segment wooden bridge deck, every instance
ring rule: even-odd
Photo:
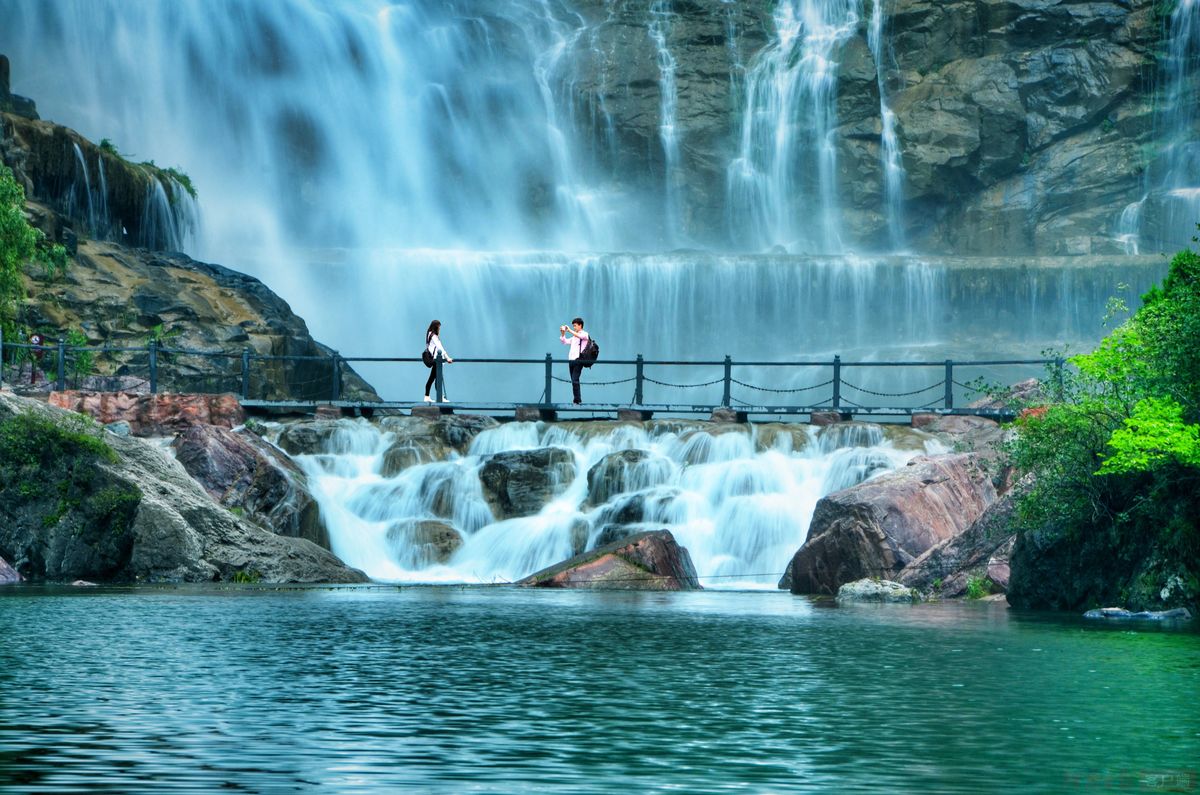
[[[645,420],[657,415],[673,416],[734,416],[739,422],[754,418],[774,418],[786,421],[807,421],[814,415],[837,415],[846,420],[861,416],[876,418],[909,418],[919,414],[940,415],[979,416],[1002,421],[1013,420],[1017,414],[1012,409],[921,407],[849,407],[813,406],[678,404],[631,404],[592,402],[580,404],[562,403],[453,402],[439,403],[396,401],[344,401],[256,400],[241,400],[242,406],[252,412],[277,413],[339,413],[346,416],[369,416],[378,411],[426,416],[465,413],[530,420],[537,419],[552,421],[563,415],[582,415],[589,418],[638,419]]]

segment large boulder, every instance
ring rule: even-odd
[[[306,539],[329,549],[328,533],[321,520],[318,506],[308,489],[306,476],[285,454],[252,432],[231,430],[213,425],[195,425],[180,434],[172,444],[177,459],[214,499],[234,511],[241,511],[258,525],[279,535]]]
[[[898,582],[923,592],[947,598],[966,596],[970,577],[986,578],[993,592],[1004,592],[1009,582],[1009,556],[1015,542],[1016,523],[1015,508],[1024,489],[1017,489],[1009,492],[992,504],[962,533],[947,539],[927,550],[906,566],[895,578]]]
[[[448,459],[452,453],[467,454],[475,438],[483,431],[498,426],[498,421],[491,417],[480,415],[444,415],[435,419],[413,416],[383,418],[380,423],[380,429],[393,435],[393,441],[385,454],[381,474],[390,478],[407,467]]]
[[[403,566],[414,569],[424,568],[432,564],[445,564],[462,545],[463,541],[462,535],[449,523],[437,520],[426,520],[406,519],[395,523],[389,527],[386,533],[387,540],[394,550],[397,561]]]
[[[365,574],[348,567],[328,551],[304,539],[279,536],[238,517],[216,503],[173,457],[159,447],[140,439],[99,431],[76,415],[39,402],[0,393],[0,423],[27,415],[53,424],[46,437],[66,452],[51,456],[50,464],[62,471],[43,473],[17,467],[0,503],[0,552],[25,579],[61,581],[203,581],[244,579],[271,582],[365,582]],[[51,486],[65,490],[65,498],[39,486],[38,475],[52,477]]]
[[[996,490],[979,454],[952,454],[943,456],[914,458],[905,468],[883,474],[865,482],[822,498],[816,506],[806,542],[795,555],[779,586],[795,593],[834,594],[842,584],[864,578],[895,579],[901,570],[929,548],[964,531],[996,498]]]
[[[701,588],[694,566],[686,549],[678,545],[669,531],[661,530],[643,533],[591,550],[531,575],[517,584],[525,586],[609,590],[649,590],[664,591],[697,590]]]
[[[587,476],[589,502],[594,505],[604,504],[616,496],[661,485],[670,479],[674,466],[669,460],[644,450],[629,449],[615,452],[607,455],[589,469]]]
[[[537,514],[548,502],[565,491],[575,477],[575,465],[573,453],[565,448],[550,447],[532,450],[503,452],[491,456],[481,467],[479,475],[485,498],[498,519],[506,519]]]
[[[121,392],[108,392],[98,393],[69,390],[62,392],[52,392],[48,398],[51,404],[67,410],[88,415],[105,425],[120,422],[128,423],[132,434],[141,437],[169,436],[198,424],[213,425],[231,428],[244,422],[245,414],[237,398],[231,394],[140,394]]]
[[[912,603],[922,600],[919,592],[900,583],[888,580],[868,579],[862,579],[853,582],[844,584],[839,587],[836,597],[837,602],[871,602],[894,603]]]

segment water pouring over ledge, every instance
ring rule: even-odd
[[[714,430],[699,422],[673,421],[637,425],[617,423],[510,423],[479,433],[463,456],[434,449],[414,429],[421,421],[402,417],[377,424],[344,420],[328,440],[325,453],[298,456],[328,528],[334,554],[378,580],[405,582],[510,582],[594,547],[646,529],[669,529],[690,554],[705,587],[774,588],[789,560],[804,540],[816,501],[822,496],[903,464],[920,454],[946,452],[948,448],[935,438],[911,429],[864,424],[825,427],[762,425]],[[488,461],[499,453],[554,450],[558,464],[547,468],[543,494],[514,515],[486,493]]]

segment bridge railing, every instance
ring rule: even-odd
[[[798,413],[819,410],[859,413],[892,409],[955,411],[963,400],[982,391],[985,384],[1008,384],[1049,367],[1053,381],[1061,382],[1063,358],[915,361],[845,361],[838,355],[829,360],[735,360],[731,357],[694,361],[649,359],[638,353],[634,359],[603,359],[583,377],[589,395],[602,394],[605,398],[588,404],[638,407],[716,407]],[[232,393],[245,400],[285,402],[373,402],[361,399],[368,387],[354,369],[405,366],[424,377],[427,371],[419,358],[324,355],[264,355],[247,348],[239,352],[194,350],[167,346],[153,339],[144,346],[108,347],[69,345],[62,339],[40,344],[5,342],[0,335],[0,384],[86,389],[101,391]],[[492,394],[490,402],[549,407],[569,403],[570,389],[566,359],[547,354],[542,358],[456,358],[455,365],[523,368],[525,373],[538,372],[537,378],[522,378],[524,384],[541,384],[541,394]],[[436,397],[444,396],[444,362],[437,360]]]

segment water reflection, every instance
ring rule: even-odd
[[[628,792],[632,791],[877,792],[1070,791],[1091,776],[1117,777],[1129,771],[1190,771],[1199,757],[1200,634],[1176,629],[1113,627],[1054,617],[1016,615],[1000,605],[838,606],[779,593],[606,594],[533,592],[508,588],[98,589],[86,593],[21,587],[0,593],[0,792],[289,792]]]

